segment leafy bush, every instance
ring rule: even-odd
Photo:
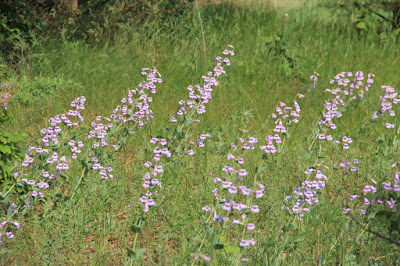
[[[123,1],[111,0],[113,1],[101,0],[79,1],[78,0],[66,1],[45,0],[37,1],[17,0],[19,1],[1,0],[0,5],[0,56],[7,60],[19,58],[31,45],[35,37],[35,32],[43,33],[45,30],[48,36],[70,40],[83,40],[98,44],[103,39],[113,39],[116,32],[121,29],[132,29],[142,24],[145,19],[165,19],[172,16],[181,16],[194,0],[175,0]]]
[[[85,40],[91,42],[98,43],[104,38],[109,38],[113,39],[116,32],[121,29],[127,28],[131,29],[142,25],[143,21],[147,19],[164,19],[171,16],[179,16],[183,11],[191,6],[190,3],[194,0],[173,0],[127,1],[118,1],[114,0],[110,1],[104,0],[78,1],[77,0],[56,2],[49,0],[43,2],[44,4],[36,8],[42,11],[37,14],[53,14],[50,16],[46,15],[41,17],[47,24],[46,29],[51,36],[56,36],[60,33],[62,38],[69,40]]]
[[[321,3],[322,6],[330,8],[334,14],[347,17],[351,19],[351,23],[361,32],[375,33],[382,34],[382,36],[386,36],[386,32],[390,32],[393,37],[397,37],[400,32],[400,1],[398,0],[381,1],[365,0],[341,1],[333,1],[327,0]]]
[[[29,5],[29,1],[24,1],[0,0],[0,56],[8,59],[16,57],[18,53],[19,53],[25,49],[24,44],[30,44],[34,38],[33,31],[42,29],[43,25],[41,20],[34,16]]]

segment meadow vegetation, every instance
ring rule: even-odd
[[[400,53],[398,38],[392,29],[382,27],[378,32],[363,28],[350,17],[306,2],[295,8],[278,10],[258,5],[193,5],[176,16],[144,19],[137,25],[122,28],[111,38],[104,37],[100,43],[58,36],[47,36],[33,41],[29,52],[21,53],[13,63],[3,60],[0,66],[2,115],[0,119],[1,190],[0,197],[0,263],[10,265],[40,264],[147,265],[188,265],[351,264],[392,265],[400,263],[400,155],[400,122],[398,118]]]

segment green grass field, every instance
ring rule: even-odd
[[[400,85],[400,53],[398,43],[361,33],[349,25],[350,18],[330,16],[326,11],[303,6],[281,10],[243,6],[205,5],[195,9],[176,19],[147,22],[140,28],[127,30],[103,45],[95,46],[80,42],[44,40],[35,46],[32,53],[24,57],[16,72],[9,70],[8,80],[22,85],[22,79],[35,80],[56,79],[54,93],[38,97],[29,103],[11,102],[9,109],[12,119],[5,125],[12,131],[27,132],[25,148],[40,144],[40,129],[50,127],[48,119],[69,110],[71,101],[80,96],[86,96],[85,127],[64,132],[60,144],[52,150],[71,156],[66,143],[72,139],[86,141],[85,134],[96,116],[109,116],[129,90],[137,88],[143,78],[140,74],[142,68],[156,68],[163,77],[150,104],[154,112],[154,119],[129,137],[119,151],[98,153],[113,169],[114,179],[103,180],[95,171],[84,172],[80,162],[71,163],[68,174],[52,182],[43,199],[36,199],[27,213],[10,217],[2,210],[3,218],[19,221],[22,227],[0,247],[0,265],[68,264],[113,265],[123,264],[146,265],[210,265],[342,264],[399,265],[400,247],[369,232],[343,213],[344,208],[354,208],[353,215],[363,226],[399,242],[399,204],[392,209],[385,203],[359,207],[368,211],[366,215],[359,214],[356,209],[363,204],[363,197],[400,197],[398,192],[384,190],[381,182],[391,182],[400,165],[392,165],[400,162],[398,138],[399,118],[387,114],[373,121],[370,116],[380,108],[381,85],[387,85],[397,89]],[[336,140],[346,136],[353,140],[348,150],[315,137],[323,131],[318,124],[326,110],[324,103],[336,97],[326,92],[325,88],[336,89],[329,81],[341,72],[374,73],[374,82],[362,100],[351,100],[345,96],[346,105],[338,109],[344,116],[333,119],[338,129],[329,131]],[[235,47],[230,66],[224,67],[228,75],[219,77],[205,114],[199,115],[188,111],[187,119],[177,126],[177,134],[173,134],[174,125],[168,121],[179,109],[179,100],[188,100],[188,86],[202,83],[202,76],[213,70],[216,56],[226,49],[228,44]],[[210,134],[203,148],[197,147],[193,156],[179,152],[161,161],[165,171],[156,177],[163,183],[155,198],[156,204],[145,213],[139,200],[147,190],[142,186],[147,169],[142,165],[147,161],[152,161],[154,145],[148,143],[152,137],[166,138],[171,152],[178,148],[188,149],[190,141],[196,142],[202,134]],[[305,180],[314,180],[314,176],[303,174],[309,168],[320,170],[326,175],[325,188],[317,193],[319,200],[299,222],[295,213],[282,210],[282,205],[293,206],[284,200]],[[288,127],[276,154],[266,154],[257,146],[266,144],[265,135],[274,135],[275,119],[271,117],[280,101],[292,107],[295,99],[301,107],[299,122]],[[236,182],[238,175],[223,172],[224,165],[246,170],[248,174],[239,183],[253,190],[259,182],[265,186],[264,197],[258,198],[228,193],[212,180],[217,177]],[[221,209],[224,196],[249,206],[258,205],[260,213],[245,210],[247,222],[234,211],[225,222],[213,221],[213,212],[202,211],[203,206],[217,207],[219,215],[231,213]],[[250,137],[259,138],[254,150],[231,149],[231,144]],[[38,183],[46,166],[26,169],[17,164],[14,171],[23,170]],[[344,174],[339,163],[358,159],[357,171]],[[374,195],[363,192],[365,185],[374,185],[379,191]],[[383,211],[394,220],[391,228],[378,212]],[[243,240],[255,239],[255,246],[240,247],[239,243]],[[242,166],[227,159],[231,153],[245,162]],[[226,194],[215,200],[212,192],[215,187]],[[316,72],[320,74],[314,90],[310,76]],[[189,114],[201,119],[200,123],[190,123]],[[246,222],[256,224],[254,230],[246,230]],[[359,194],[361,198],[350,202],[349,195]],[[395,124],[395,129],[385,128],[386,122]],[[242,221],[240,225],[231,225],[234,219]]]

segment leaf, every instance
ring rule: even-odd
[[[275,41],[275,38],[274,37],[270,35],[271,36],[266,37],[265,40],[266,44],[269,44]]]
[[[143,256],[146,250],[145,248],[141,249],[131,250],[133,249],[127,248],[127,254],[129,258],[135,261],[136,261],[140,260]]]
[[[138,234],[142,233],[144,227],[146,222],[144,218],[140,218],[135,224],[131,225],[131,227],[130,228],[133,233]]]
[[[265,171],[267,168],[265,167],[259,167],[261,168],[256,167],[256,171],[257,173],[261,173]]]
[[[215,247],[213,248],[219,250],[220,249],[224,249],[224,245],[222,244],[216,244],[212,246]]]
[[[186,141],[191,137],[194,135],[191,133],[187,133],[185,136],[185,141]]]
[[[194,220],[192,218],[188,218],[184,220],[180,223],[175,225],[174,224],[174,228],[176,228],[181,227],[186,225],[192,221]]]
[[[240,249],[239,247],[235,245],[229,244],[225,249],[226,252],[232,254],[236,254],[240,253]]]
[[[220,243],[220,239],[218,235],[215,235],[212,242],[214,249],[223,249],[224,247],[224,245]]]
[[[362,30],[366,30],[367,29],[367,25],[366,22],[362,21],[358,23],[357,22],[357,26],[356,24],[357,28],[358,28]]]
[[[0,145],[0,153],[7,154],[11,154],[12,152],[11,148],[7,145]]]

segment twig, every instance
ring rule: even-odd
[[[366,8],[373,13],[385,20],[389,22],[393,22],[393,21],[383,15],[378,12],[374,10],[370,7],[364,4],[365,5],[361,5]]]
[[[198,15],[201,28],[202,37],[204,53],[204,62],[205,64],[207,59],[206,50],[206,46],[204,32],[202,21],[200,13],[199,6],[197,0],[195,0],[195,4],[197,11]]]
[[[378,237],[386,240],[398,246],[400,246],[400,242],[397,242],[397,241],[393,239],[382,235],[374,231],[373,231],[360,223],[353,215],[349,214],[348,214],[351,218],[352,220],[356,222],[356,224],[362,228],[366,231],[373,234],[374,235]]]

